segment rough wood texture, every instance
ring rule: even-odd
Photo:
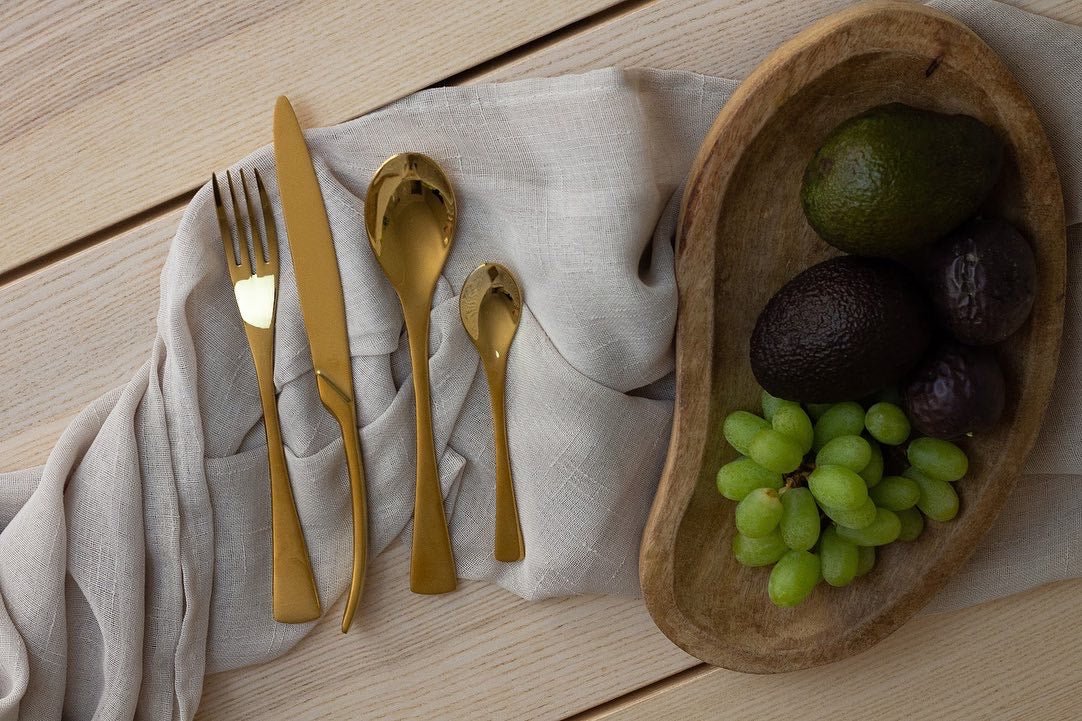
[[[684,202],[676,269],[681,296],[677,335],[677,406],[669,458],[643,540],[640,570],[647,605],[662,631],[692,655],[726,668],[759,673],[787,671],[830,662],[865,649],[889,634],[921,607],[967,557],[996,516],[1035,439],[1051,390],[1062,327],[1066,264],[1063,204],[1056,168],[1038,119],[1007,70],[982,40],[949,16],[914,5],[879,1],[859,6],[817,24],[778,49],[749,77],[719,115],[692,170]],[[871,107],[895,100],[944,112],[966,112],[993,126],[1010,147],[1010,160],[990,205],[1020,228],[1033,243],[1038,267],[1038,295],[1029,323],[1001,349],[1009,384],[1008,408],[998,428],[966,442],[971,471],[960,485],[964,510],[951,524],[932,524],[916,543],[887,546],[872,574],[841,590],[823,586],[796,610],[776,610],[765,597],[766,570],[741,568],[731,555],[732,507],[714,489],[714,474],[734,453],[716,442],[727,411],[755,407],[759,392],[747,361],[747,342],[758,313],[772,293],[799,270],[834,253],[807,225],[798,197],[801,177],[808,158],[839,122]]]
[[[530,4],[528,12],[500,0],[455,0],[419,13],[417,4],[404,0],[357,3],[350,0],[288,2],[273,0],[163,4],[107,0],[90,6],[71,0],[53,0],[47,3],[4,3],[0,8],[0,149],[9,172],[0,188],[5,221],[0,232],[0,273],[203,184],[211,168],[223,167],[270,139],[270,100],[283,93],[304,101],[300,109],[305,126],[328,125],[356,116],[614,4],[618,0],[556,0]]]
[[[1077,690],[1082,684],[1082,668],[1075,645],[1063,642],[1064,630],[1075,626],[1082,609],[1082,580],[1054,585],[960,611],[917,618],[870,651],[821,668],[774,676],[751,675],[702,666],[587,716],[598,721],[681,721],[692,719],[753,719],[757,721],[790,721],[796,719],[850,721],[921,719],[983,719],[1001,721],[1078,721]]]

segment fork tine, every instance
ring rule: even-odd
[[[244,196],[247,214],[247,221],[251,243],[250,248],[251,256],[258,274],[262,275],[266,274],[266,259],[263,247],[263,241],[258,222],[254,210],[246,181],[246,175],[242,169],[239,173],[241,180],[241,189]]]
[[[251,257],[251,253],[242,224],[241,215],[237,198],[232,179],[232,173],[227,170],[227,179],[232,203],[235,222],[237,227],[239,252],[241,256],[238,263],[250,275],[254,275]]]
[[[255,174],[257,189],[261,205],[266,239],[267,263],[271,271],[277,274],[278,266],[278,242],[273,214],[271,208],[268,195],[257,168]]]
[[[227,263],[231,266],[230,270],[232,274],[234,268],[239,265],[236,254],[235,247],[222,199],[221,191],[217,179],[216,174],[212,174],[212,182],[216,211],[220,233],[223,242]]]

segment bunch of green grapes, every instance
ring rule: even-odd
[[[776,398],[763,391],[761,416],[745,411],[734,411],[723,423],[724,438],[742,457],[722,466],[717,475],[718,491],[736,503],[733,553],[738,562],[749,567],[772,566],[767,590],[773,604],[787,608],[803,602],[822,579],[834,587],[845,586],[874,568],[877,548],[896,541],[913,541],[922,533],[926,518],[939,522],[951,521],[959,510],[959,498],[952,484],[966,474],[969,460],[959,447],[948,441],[923,437],[910,440],[911,424],[897,402],[886,393],[866,406],[856,402],[805,405]],[[885,475],[884,446],[900,449],[908,440],[901,475]]]

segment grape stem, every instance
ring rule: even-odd
[[[807,477],[814,468],[814,464],[806,461],[799,468],[785,476],[785,484],[784,489],[787,490],[797,487],[805,486],[807,483]]]

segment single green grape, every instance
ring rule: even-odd
[[[750,538],[738,533],[733,536],[732,547],[734,556],[738,562],[745,566],[752,567],[766,566],[775,563],[789,550],[783,541],[779,532],[775,531],[760,538]]]
[[[788,473],[797,469],[803,461],[804,456],[798,444],[776,430],[769,428],[758,432],[752,440],[749,446],[749,456],[757,463],[767,469],[779,473]]]
[[[924,527],[924,516],[918,508],[913,507],[900,511],[896,512],[901,524],[900,532],[898,537],[898,541],[909,542],[916,540],[922,532]]]
[[[818,452],[815,459],[816,465],[839,465],[858,473],[867,467],[873,457],[871,447],[867,440],[857,435],[843,435],[828,441]]]
[[[776,489],[770,488],[759,488],[752,491],[735,507],[735,521],[736,527],[740,534],[750,538],[758,538],[768,535],[776,529],[782,516],[783,507]]]
[[[856,510],[865,504],[868,498],[868,489],[863,479],[855,472],[842,466],[834,465],[821,465],[816,467],[808,477],[808,487],[818,502],[822,505],[841,510]]]
[[[963,477],[968,469],[968,459],[964,452],[956,444],[940,439],[923,437],[913,440],[909,445],[907,453],[909,463],[931,478],[949,482],[957,481]]]
[[[771,421],[772,428],[796,443],[804,454],[810,452],[813,441],[813,428],[811,420],[799,404],[780,406],[775,412]]]
[[[858,564],[857,577],[864,576],[872,570],[875,564],[876,558],[875,546],[858,546]]]
[[[858,547],[851,542],[841,538],[834,527],[828,527],[822,534],[819,552],[823,579],[832,586],[839,587],[848,585],[856,577],[859,564],[859,556]]]
[[[793,607],[802,602],[814,589],[821,578],[821,562],[818,556],[808,551],[790,550],[778,560],[771,572],[768,584],[768,593],[772,602],[778,607]]]
[[[738,452],[743,455],[747,455],[750,442],[758,432],[771,426],[765,419],[749,412],[740,410],[727,415],[723,425],[723,434],[727,442]]]
[[[813,449],[818,451],[831,440],[840,436],[851,435],[860,435],[864,429],[865,410],[857,402],[842,402],[834,405],[820,416],[814,427]]]
[[[945,481],[934,478],[919,472],[910,472],[915,469],[908,469],[906,475],[914,480],[919,487],[920,495],[916,505],[924,515],[933,520],[941,522],[951,521],[957,514],[959,509],[959,497],[951,484]]]
[[[761,403],[763,411],[763,417],[768,421],[772,421],[773,417],[777,410],[783,407],[794,405],[800,405],[792,401],[785,400],[771,395],[767,391],[763,390],[761,396]]]
[[[808,414],[812,420],[817,421],[825,412],[835,404],[829,403],[808,403],[805,404]]]
[[[783,486],[784,480],[781,474],[766,469],[759,465],[749,458],[739,458],[722,466],[717,473],[716,482],[719,493],[730,500],[741,501],[753,490],[760,488],[771,488],[778,489]]]
[[[887,476],[876,486],[869,490],[869,495],[876,505],[897,512],[912,508],[916,505],[920,497],[920,489],[917,483],[909,478],[901,476]]]
[[[876,505],[869,497],[862,506],[855,510],[841,510],[823,506],[823,512],[838,525],[857,530],[865,528],[872,524],[876,517]]]
[[[838,534],[843,538],[860,546],[876,546],[885,545],[897,540],[901,529],[901,524],[897,514],[887,509],[877,508],[876,517],[872,524],[862,529],[851,529],[841,526],[837,527]]]
[[[880,445],[874,441],[870,441],[869,444],[871,451],[871,459],[868,465],[859,472],[869,489],[875,486],[882,480],[884,469],[884,459]]]
[[[877,440],[888,445],[900,445],[908,438],[911,430],[911,425],[902,408],[892,403],[880,402],[871,406],[865,414],[865,426],[870,434]]]
[[[820,533],[820,515],[815,499],[807,488],[787,488],[781,495],[783,510],[779,525],[782,538],[787,546],[794,550],[810,550],[818,540]]]

